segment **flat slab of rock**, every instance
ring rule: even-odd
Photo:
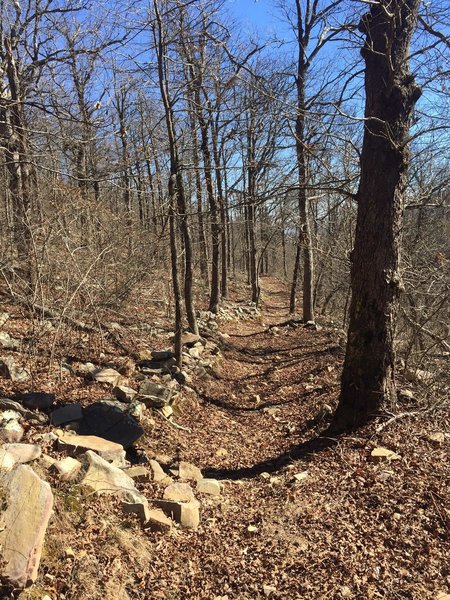
[[[189,502],[192,500],[196,500],[192,489],[189,484],[185,483],[176,482],[171,484],[164,489],[163,499],[176,501],[181,502]]]
[[[71,456],[76,456],[90,450],[96,453],[101,457],[108,461],[114,461],[123,462],[125,457],[125,451],[121,445],[96,436],[87,436],[66,434],[58,436],[58,446],[60,450],[63,450]]]
[[[156,460],[152,459],[149,462],[150,468],[152,473],[152,477],[153,481],[160,482],[172,482],[172,480],[164,471],[160,465]]]
[[[147,521],[144,526],[146,529],[150,529],[152,531],[170,532],[172,528],[173,524],[172,520],[164,514],[164,512],[160,509],[153,509],[149,511],[149,512]]]
[[[64,425],[71,422],[83,420],[83,409],[80,404],[74,403],[59,408],[52,412],[50,416],[51,422],[56,426]]]
[[[4,445],[3,449],[14,457],[15,462],[21,464],[30,462],[37,459],[41,456],[41,449],[39,446],[32,444],[10,443]]]
[[[0,449],[0,473],[8,472],[12,470],[16,463],[14,456],[6,451],[3,446]]]
[[[174,520],[182,526],[191,529],[195,529],[198,527],[200,520],[200,515],[199,511],[200,503],[195,499],[188,502],[181,502],[166,500],[156,500],[155,504],[159,507]]]
[[[4,349],[13,350],[17,350],[20,346],[20,340],[13,338],[6,332],[4,332],[0,331],[0,347]]]
[[[18,413],[22,416],[28,420],[41,422],[44,423],[48,420],[47,416],[41,413],[29,410],[25,408],[19,403],[10,399],[0,398],[0,410],[12,410]]]
[[[150,471],[146,468],[140,465],[136,465],[129,468],[125,470],[125,473],[135,481],[142,482],[146,482],[152,479]]]
[[[214,479],[202,479],[197,481],[197,491],[204,494],[210,495],[217,496],[221,494],[221,489],[220,485],[218,481]]]
[[[200,469],[194,465],[185,461],[181,461],[179,465],[178,476],[182,479],[197,481],[203,479],[203,476]]]
[[[102,368],[104,369],[99,369],[92,372],[91,374],[94,380],[100,383],[107,383],[115,386],[119,385],[122,378],[121,374],[116,370],[112,368]]]
[[[7,497],[7,508],[2,514],[0,520],[0,540],[2,572],[2,576],[10,584],[17,588],[23,588],[36,581],[45,534],[53,506],[53,495],[49,484],[41,480],[35,472],[27,465],[18,465],[9,475],[2,478],[1,484]]]
[[[181,335],[181,343],[189,347],[190,346],[194,346],[194,344],[200,341],[200,336],[189,332],[187,332]]]
[[[141,383],[138,399],[149,407],[156,408],[161,408],[169,404],[172,394],[172,390],[169,388],[152,381],[147,380]]]
[[[125,448],[129,447],[143,435],[144,431],[142,427],[135,418],[128,413],[120,403],[108,402],[97,402],[92,404],[83,410],[83,419],[80,424],[78,429],[79,435],[94,435],[119,444]]]

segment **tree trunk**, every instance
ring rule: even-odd
[[[407,145],[412,112],[421,92],[409,70],[409,46],[415,26],[419,0],[383,0],[371,6],[370,12],[361,19],[360,28],[367,38],[362,53],[365,63],[366,121],[361,158],[361,175],[358,193],[358,208],[355,243],[352,255],[351,283],[352,295],[346,355],[342,377],[340,402],[331,428],[334,433],[351,429],[364,423],[384,405],[391,405],[396,401],[394,335],[399,292],[401,287],[399,264],[404,203],[403,199],[409,156]]]

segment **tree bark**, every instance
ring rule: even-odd
[[[409,70],[409,46],[416,22],[419,0],[381,0],[361,19],[360,30],[367,36],[362,53],[365,62],[366,119],[361,159],[361,174],[358,195],[358,208],[355,243],[352,255],[351,281],[352,295],[346,355],[342,377],[340,401],[331,428],[335,433],[362,425],[384,405],[391,405],[396,401],[394,335],[399,292],[401,288],[399,265],[404,204],[403,196],[409,159],[408,144],[409,131],[413,108],[421,93]]]

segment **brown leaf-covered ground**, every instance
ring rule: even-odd
[[[335,439],[321,437],[337,400],[343,351],[337,341],[338,333],[324,323],[319,331],[299,326],[269,327],[287,320],[287,291],[281,282],[267,278],[263,280],[263,308],[261,318],[221,323],[221,331],[231,336],[222,341],[222,357],[211,377],[194,381],[182,393],[175,407],[176,422],[192,431],[177,430],[157,416],[143,420],[148,432],[139,447],[149,457],[158,455],[167,468],[182,459],[195,463],[206,475],[220,479],[224,489],[220,498],[202,498],[202,522],[197,532],[175,529],[171,535],[143,532],[133,517],[125,518],[115,498],[87,496],[76,486],[54,482],[56,509],[48,534],[38,582],[19,597],[77,600],[114,599],[180,599],[237,600],[265,598],[302,599],[436,599],[441,592],[450,593],[448,476],[448,442],[434,443],[428,436],[437,431],[449,433],[449,419],[443,410],[427,413],[413,401],[397,407],[398,413],[414,413],[387,423],[391,416],[385,414],[354,434]],[[91,401],[101,395],[96,387],[59,381],[61,399]],[[395,451],[402,459],[389,462],[371,457],[371,452],[377,445]],[[161,495],[160,483],[138,484],[150,499]],[[237,289],[234,300],[241,300],[242,290]]]

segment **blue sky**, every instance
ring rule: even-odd
[[[226,0],[225,6],[230,12],[240,23],[245,33],[252,34],[256,33],[264,37],[276,35],[286,37],[287,33],[287,25],[283,21],[279,10],[277,9],[273,0]]]

